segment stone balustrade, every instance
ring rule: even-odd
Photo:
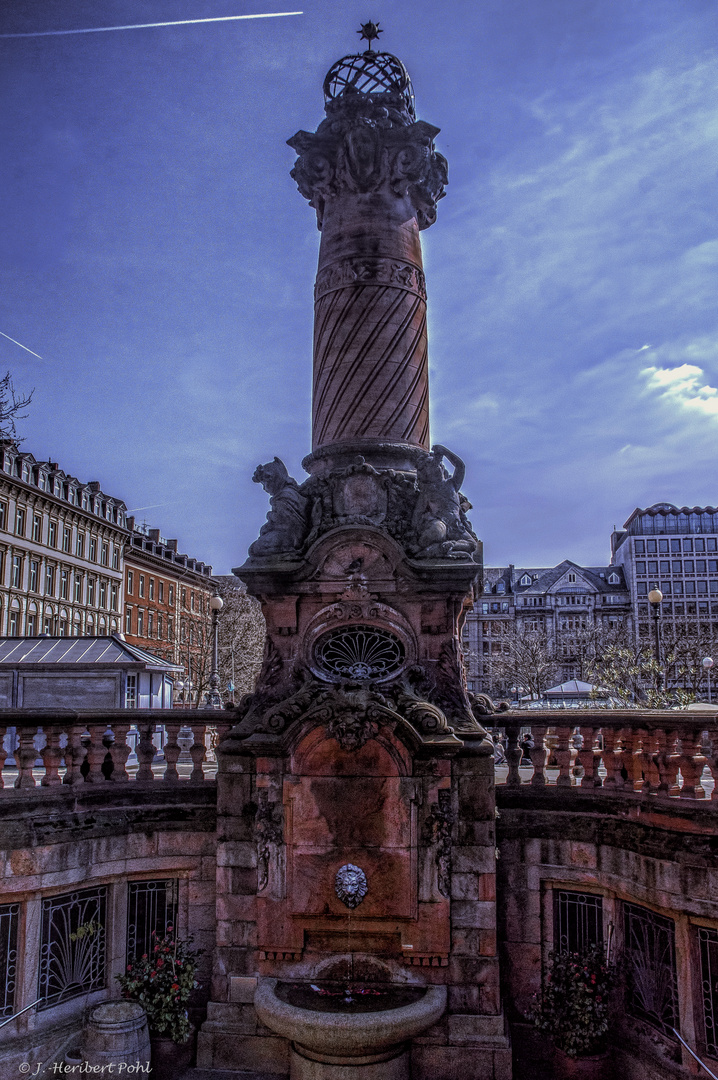
[[[636,794],[663,799],[718,801],[718,715],[684,711],[588,710],[558,709],[509,713],[496,718],[506,735],[505,763],[496,767],[496,783],[514,788],[526,785],[550,790],[587,789],[613,794]],[[528,746],[525,737],[529,731],[533,747]]]
[[[15,795],[30,788],[55,788],[61,785],[113,785],[131,783],[194,783],[214,780],[217,767],[215,749],[232,726],[231,713],[201,710],[108,710],[85,712],[42,710],[4,710],[0,716],[0,787],[3,795]]]

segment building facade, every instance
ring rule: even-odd
[[[647,636],[651,613],[647,594],[656,587],[662,591],[661,618],[670,622],[688,620],[718,630],[718,509],[711,507],[676,507],[667,503],[658,503],[646,509],[635,508],[622,529],[614,531],[611,538],[612,565],[624,573],[636,619],[636,636]]]
[[[130,516],[127,520],[129,534],[124,554],[124,608],[123,629],[125,638],[129,643],[151,651],[167,660],[184,667],[183,690],[185,700],[192,701],[201,693],[209,673],[208,665],[211,649],[211,621],[209,599],[215,590],[211,565],[179,552],[177,539],[164,539],[159,530],[140,525]]]
[[[104,493],[96,480],[85,484],[64,472],[56,462],[40,461],[19,449],[16,443],[7,440],[0,444],[0,636],[31,636],[43,633],[62,637],[119,633],[122,625],[122,557],[127,536],[125,503]]]
[[[514,567],[485,568],[483,593],[477,597],[464,625],[462,640],[470,690],[496,697],[510,696],[517,677],[511,673],[507,658],[510,653],[509,635],[532,632],[543,639],[556,658],[556,677],[560,681],[585,677],[582,655],[594,634],[632,625],[631,598],[621,566],[582,567],[568,559],[552,568]]]

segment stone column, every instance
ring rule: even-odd
[[[398,94],[345,94],[327,103],[327,118],[315,133],[300,132],[288,142],[300,155],[292,173],[301,192],[315,208],[322,237],[315,291],[313,395],[313,450],[347,441],[366,444],[401,443],[429,450],[426,298],[419,231],[433,223],[447,177],[446,161],[434,151],[433,141],[439,129],[411,117]]]

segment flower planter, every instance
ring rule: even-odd
[[[554,1072],[555,1080],[614,1080],[610,1049],[598,1054],[579,1057],[571,1057],[559,1049],[555,1049],[554,1058]]]
[[[154,1035],[150,1035],[151,1057],[152,1070],[151,1074],[152,1080],[178,1080],[185,1071],[191,1067],[194,1058],[196,1031],[193,1027],[185,1043],[176,1043],[168,1037]]]

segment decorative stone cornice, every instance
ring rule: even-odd
[[[445,158],[434,150],[434,138],[441,130],[423,121],[413,122],[408,113],[393,100],[395,95],[346,93],[326,104],[327,117],[315,133],[300,131],[287,142],[299,155],[292,173],[300,192],[317,211],[318,228],[322,228],[326,201],[345,193],[381,193],[411,200],[420,230],[429,227],[436,220],[436,204],[444,194],[444,187],[448,180],[448,166]]]

